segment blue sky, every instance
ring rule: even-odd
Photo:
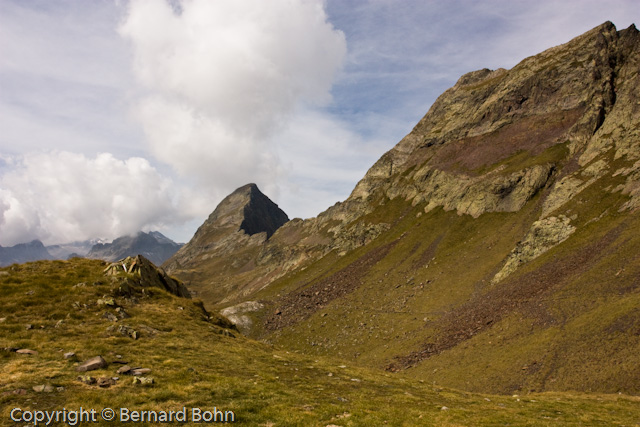
[[[5,246],[38,238],[49,244],[91,238],[112,238],[139,230],[157,229],[178,241],[186,241],[225,195],[245,183],[254,182],[292,217],[311,217],[346,197],[369,167],[409,131],[435,100],[464,73],[481,68],[510,68],[526,57],[566,41],[610,19],[620,30],[640,20],[637,1],[343,1],[175,0],[170,5],[163,0],[22,1],[0,0],[0,244]]]

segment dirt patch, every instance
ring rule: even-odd
[[[310,286],[306,284],[300,289],[290,293],[275,302],[276,310],[264,320],[264,326],[266,331],[275,331],[292,325],[306,319],[335,299],[342,297],[352,292],[362,284],[362,279],[374,265],[383,259],[398,242],[397,240],[390,243],[371,250],[351,264],[337,272],[316,282]]]
[[[508,279],[501,285],[484,294],[473,298],[468,302],[444,315],[434,327],[438,332],[432,342],[424,343],[421,348],[406,355],[397,356],[385,368],[389,371],[397,371],[411,367],[426,359],[450,349],[482,332],[514,312],[527,313],[538,324],[548,324],[553,321],[545,309],[545,301],[555,291],[560,288],[574,277],[587,271],[590,267],[616,239],[622,231],[622,225],[608,233],[598,241],[575,252],[567,257],[549,262],[537,270],[514,279]]]
[[[523,117],[510,124],[506,125],[494,132],[473,137],[465,138],[445,144],[441,148],[432,159],[432,163],[444,170],[451,171],[458,168],[467,172],[496,163],[524,150],[535,156],[539,154],[552,145],[576,123],[583,113],[583,107],[567,111],[558,111],[542,115]]]
[[[416,261],[412,265],[413,269],[416,270],[426,265],[432,260],[435,255],[436,250],[439,244],[443,238],[445,234],[441,234],[429,245]]]

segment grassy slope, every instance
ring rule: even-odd
[[[441,388],[410,378],[403,378],[379,371],[343,365],[342,361],[325,357],[311,357],[276,349],[240,336],[229,337],[216,321],[206,317],[198,302],[178,298],[156,289],[138,290],[125,297],[120,289],[122,282],[101,276],[104,264],[98,261],[77,259],[69,262],[38,262],[0,269],[0,347],[28,348],[39,352],[35,357],[0,350],[0,425],[14,425],[7,416],[12,408],[49,410],[80,407],[100,409],[104,407],[158,410],[177,410],[184,406],[233,410],[240,424],[281,426],[292,425],[427,425],[450,426],[473,425],[594,425],[631,424],[640,418],[638,399],[616,395],[533,394],[523,397],[478,395]],[[74,351],[81,360],[100,354],[112,363],[120,355],[132,365],[152,368],[153,386],[135,386],[129,376],[122,376],[115,386],[105,390],[76,381],[75,363],[64,359],[63,352]],[[113,308],[97,305],[97,299],[111,295],[132,317],[114,323],[102,317],[105,311],[115,313]],[[123,323],[141,332],[139,340],[121,336],[107,328]],[[108,368],[88,373],[94,377],[113,376],[119,365],[111,363]],[[42,384],[65,388],[51,393],[36,393],[31,387]],[[27,389],[26,395],[11,394],[15,389]]]
[[[639,283],[640,219],[637,214],[617,211],[627,196],[606,191],[620,183],[622,178],[609,175],[600,179],[555,213],[574,217],[572,223],[579,228],[569,239],[521,268],[501,283],[491,286],[490,281],[510,251],[525,235],[531,223],[539,218],[542,195],[538,195],[518,213],[486,213],[476,219],[437,209],[423,215],[423,205],[412,206],[401,200],[386,201],[362,221],[395,223],[392,229],[372,243],[341,258],[331,254],[305,269],[283,278],[257,296],[273,303],[266,310],[267,315],[283,302],[279,295],[313,286],[332,274],[365,257],[375,249],[391,242],[397,242],[387,256],[361,278],[361,285],[344,297],[322,306],[305,320],[270,334],[260,330],[256,334],[277,344],[311,354],[339,356],[358,364],[383,368],[429,343],[444,343],[440,352],[416,363],[400,375],[472,391],[515,393],[546,390],[573,390],[640,393],[640,374],[635,367],[640,363],[640,287]],[[554,161],[561,167],[567,152],[561,144],[542,154],[544,161]],[[531,162],[530,158],[515,155],[503,163],[507,171]],[[465,338],[451,341],[446,336],[471,334]],[[612,172],[623,165],[612,163]]]

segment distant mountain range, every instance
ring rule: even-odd
[[[142,255],[157,265],[161,264],[179,250],[183,245],[176,243],[159,232],[153,231],[148,233],[140,232],[133,236],[123,236],[116,239],[111,243],[100,243],[93,246],[86,256],[88,258],[102,259],[108,261],[115,261],[129,256]]]
[[[21,263],[39,260],[50,260],[55,259],[47,250],[41,241],[37,240],[30,241],[32,242],[19,244],[11,247],[4,247],[0,246],[0,266],[7,266],[16,263]]]
[[[159,232],[153,231],[148,233],[140,232],[133,236],[122,236],[109,243],[96,239],[46,246],[40,240],[34,240],[28,243],[23,243],[10,247],[0,247],[0,266],[6,266],[16,263],[22,263],[31,261],[60,259],[64,260],[77,256],[114,261],[129,256],[142,255],[159,265],[176,252],[182,245],[174,242]]]

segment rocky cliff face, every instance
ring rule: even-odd
[[[511,393],[518,390],[570,389],[637,392],[640,379],[625,368],[640,362],[632,355],[640,353],[638,295],[640,224],[640,36],[634,25],[620,32],[609,21],[565,44],[526,59],[510,70],[480,70],[463,75],[454,86],[441,95],[412,131],[372,166],[347,199],[310,220],[291,220],[276,230],[270,238],[255,238],[246,234],[210,233],[206,244],[217,250],[193,250],[188,255],[199,262],[174,266],[175,273],[199,287],[206,303],[227,308],[249,333],[301,351],[341,355],[398,372],[412,367],[412,375],[460,388]],[[234,233],[238,233],[242,210],[235,207]],[[225,292],[206,291],[213,285]]]
[[[87,258],[101,259],[107,261],[114,261],[125,258],[130,256],[143,255],[157,265],[161,264],[175,253],[181,246],[155,230],[148,233],[140,232],[133,236],[123,236],[116,239],[110,243],[99,243],[93,246],[86,256]]]

